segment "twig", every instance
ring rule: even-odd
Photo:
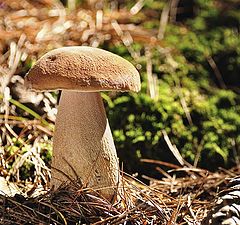
[[[177,169],[178,168],[182,168],[180,166],[166,162],[160,161],[161,160],[147,159],[140,159],[140,162],[151,163],[155,164],[162,165],[172,168]]]
[[[184,160],[176,147],[177,146],[172,145],[172,144],[168,136],[166,131],[164,130],[162,130],[162,132],[164,139],[166,142],[170,150],[173,154],[177,160],[180,164],[181,165],[183,166],[186,165],[190,167],[191,167],[193,166]]]
[[[192,127],[193,123],[189,109],[187,105],[187,103],[185,99],[182,91],[180,86],[176,87],[177,89],[177,90],[180,100],[181,105],[184,111],[189,124],[190,125],[191,125]]]
[[[152,68],[151,49],[149,47],[145,47],[146,63],[147,80],[148,84],[148,91],[152,99],[157,99],[158,95],[158,88],[156,80],[158,80],[157,79],[152,72]]]
[[[171,0],[170,1],[170,3],[166,3],[166,4],[163,9],[161,15],[159,24],[158,37],[159,40],[162,40],[164,37],[165,32],[169,17],[170,8],[171,2]]]
[[[166,177],[170,179],[172,178],[169,174],[159,167],[156,167],[157,172],[158,171]]]
[[[213,70],[216,77],[218,81],[221,88],[226,89],[226,85],[223,79],[222,75],[215,62],[213,58],[211,58],[213,57],[209,55],[208,57],[207,55],[207,60],[209,64]]]
[[[130,13],[133,15],[135,15],[141,10],[144,5],[144,1],[146,0],[138,0],[134,6],[130,9]]]
[[[201,156],[201,154],[203,147],[204,140],[203,138],[197,147],[196,155],[195,156],[193,166],[196,167],[197,167],[199,160]]]
[[[176,17],[178,8],[178,5],[180,0],[173,0],[171,1],[170,10],[170,22],[175,22],[176,21]]]

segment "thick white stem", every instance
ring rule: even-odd
[[[116,187],[119,179],[118,162],[116,151],[111,132],[101,97],[99,93],[91,92],[81,92],[63,91],[62,94],[59,105],[54,137],[53,149],[52,174],[52,179],[51,184],[57,187],[63,182],[67,180],[67,177],[60,173],[59,170],[73,179],[76,179],[75,173],[76,173],[85,187],[90,187],[96,189],[102,189],[98,192],[110,201],[116,193]]]

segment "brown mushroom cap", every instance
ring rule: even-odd
[[[59,89],[81,91],[101,91],[105,90],[128,91],[140,91],[140,77],[138,72],[133,65],[126,60],[119,56],[110,52],[97,48],[82,46],[77,46],[75,47],[65,47],[53,50],[49,52],[39,59],[29,72],[25,78],[27,85],[33,89],[41,91],[46,90],[54,90]]]

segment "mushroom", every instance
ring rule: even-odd
[[[41,57],[31,69],[25,78],[26,84],[30,88],[40,91],[49,90],[62,90],[61,98],[59,103],[54,136],[53,141],[53,152],[51,185],[57,187],[69,177],[73,179],[77,175],[84,187],[88,187],[98,189],[100,194],[107,199],[111,200],[116,196],[117,186],[120,178],[118,160],[114,143],[101,96],[99,91],[134,91],[136,92],[140,90],[140,77],[138,72],[130,62],[117,55],[101,49],[83,46],[77,46],[75,47],[65,47],[53,50]]]

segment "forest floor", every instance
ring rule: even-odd
[[[49,0],[29,1],[25,0],[19,1],[7,0],[0,4],[0,21],[4,21],[0,27],[0,101],[1,112],[0,117],[1,134],[0,163],[0,224],[124,224],[199,224],[215,204],[218,194],[226,188],[230,179],[240,174],[240,167],[229,169],[220,168],[216,173],[188,165],[182,167],[159,161],[144,161],[156,165],[156,169],[162,174],[163,178],[158,180],[144,176],[145,180],[150,181],[148,186],[129,174],[122,174],[123,183],[117,201],[112,204],[98,195],[96,191],[84,188],[75,182],[63,184],[57,191],[49,189],[50,170],[48,163],[50,157],[51,141],[56,113],[57,100],[50,93],[35,93],[28,90],[24,87],[23,75],[39,57],[49,50],[57,47],[75,45],[87,45],[96,47],[105,42],[116,44],[120,42],[124,44],[132,57],[137,57],[130,43],[134,40],[151,45],[163,45],[156,37],[157,30],[148,31],[139,26],[128,23],[131,15],[141,8],[138,4],[129,11],[124,10],[105,14],[100,10],[79,9],[69,13],[59,2]],[[158,165],[163,165],[169,168],[167,172],[162,170]],[[30,178],[25,177],[30,174]]]

